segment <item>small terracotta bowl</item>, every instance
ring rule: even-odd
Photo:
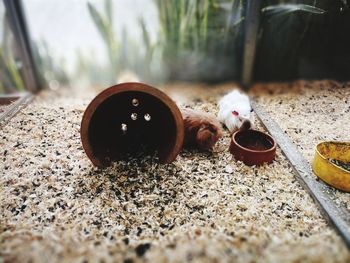
[[[264,163],[270,163],[274,160],[276,153],[276,143],[274,139],[269,135],[265,133],[255,130],[249,129],[251,130],[239,131],[235,132],[232,136],[231,142],[229,150],[234,155],[235,159],[242,161],[247,165],[260,165]]]

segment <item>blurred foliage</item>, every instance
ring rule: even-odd
[[[150,79],[154,80],[155,74],[152,70],[151,64],[158,60],[161,65],[163,75],[171,80],[222,81],[235,79],[239,81],[241,74],[243,46],[243,41],[246,0],[153,0],[158,9],[160,28],[159,38],[156,43],[151,43],[145,22],[140,19],[139,23],[142,33],[141,43],[136,43],[127,36],[125,29],[120,40],[116,39],[112,23],[111,0],[105,0],[105,7],[103,12],[99,12],[89,3],[89,10],[94,22],[106,45],[110,62],[112,82],[121,71],[126,69],[135,72],[144,80]],[[344,78],[350,70],[350,59],[348,49],[350,43],[349,34],[345,33],[350,31],[350,18],[347,0],[264,0],[262,4],[260,26],[257,42],[257,50],[255,62],[254,75],[254,80],[286,80],[298,78]]]
[[[167,0],[169,1],[156,0],[159,12],[159,17],[161,28],[161,35],[160,44],[165,64],[169,67],[171,79],[199,80],[204,81],[221,81],[227,79],[238,79],[240,75],[241,59],[241,52],[243,36],[243,23],[244,19],[243,12],[244,0],[225,1],[215,0]]]
[[[0,93],[10,93],[18,91],[23,91],[25,87],[24,88],[24,83],[21,75],[20,70],[21,61],[17,57],[14,50],[13,45],[14,39],[8,23],[6,16],[6,12],[4,17],[0,17],[3,29],[2,30],[2,36],[0,36],[1,43],[0,46]]]
[[[138,22],[142,33],[142,38],[138,41],[129,37],[126,29],[124,27],[120,38],[118,40],[113,24],[113,15],[112,0],[104,0],[104,9],[99,11],[93,4],[88,3],[88,9],[91,17],[105,45],[110,65],[102,66],[107,73],[108,71],[108,83],[111,84],[115,83],[119,75],[120,74],[126,71],[130,71],[134,72],[144,80],[154,79],[155,77],[152,71],[152,65],[153,55],[155,51],[155,44],[152,44],[150,38],[146,25],[141,17]],[[81,68],[83,64],[85,68],[89,67],[91,68],[87,70],[97,72],[93,65],[89,66],[89,60],[81,54],[78,60]],[[93,74],[90,79],[93,82],[99,83],[99,80]]]
[[[114,83],[118,75],[126,69],[136,73],[143,80],[154,80],[160,75],[169,80],[212,81],[239,80],[241,76],[245,11],[248,0],[153,0],[157,7],[160,25],[159,37],[156,42],[152,43],[145,23],[142,19],[138,20],[142,36],[138,41],[129,37],[126,28],[118,38],[113,28],[112,0],[105,0],[103,10],[97,10],[92,4],[88,4],[88,8],[93,21],[106,47],[109,64],[101,66],[93,65],[87,66],[88,57],[82,56],[79,63],[90,68],[91,76],[102,77],[95,72],[109,72],[109,82]],[[254,80],[288,80],[298,78],[334,78],[339,79],[346,78],[350,69],[350,54],[348,50],[350,43],[350,22],[349,4],[347,0],[263,0],[262,4],[254,72]],[[158,72],[153,66],[158,63]]]
[[[115,82],[115,75],[117,72],[119,59],[118,55],[119,49],[119,44],[116,38],[116,35],[113,29],[113,25],[112,2],[111,0],[104,0],[104,12],[99,12],[94,5],[88,2],[88,7],[90,15],[94,23],[106,46],[107,52],[107,56],[110,62],[110,68],[109,66],[110,72],[109,77],[111,77],[110,82]]]
[[[101,10],[89,2],[87,6],[92,21],[105,46],[108,63],[100,64],[95,60],[94,50],[84,53],[78,49],[76,53],[77,57],[74,78],[79,80],[79,76],[87,76],[92,84],[114,84],[123,71],[132,71],[144,81],[154,81],[160,78],[173,80],[212,81],[239,80],[241,75],[245,17],[244,16],[247,0],[153,0],[158,10],[160,29],[157,41],[151,38],[145,21],[141,17],[137,20],[141,36],[138,40],[129,35],[127,28],[123,28],[121,33],[116,33],[113,0],[104,0]],[[298,78],[342,78],[350,73],[350,35],[350,8],[347,0],[263,0],[262,4],[254,72],[254,80],[286,80]],[[2,31],[0,51],[0,93],[6,93],[26,89],[21,74],[21,62],[17,53],[13,38],[5,17]],[[43,41],[33,44],[33,54],[42,81],[55,86],[59,83],[63,85],[70,84],[64,60],[56,58],[47,43]]]
[[[110,76],[109,82],[113,83],[119,74],[125,70],[132,70],[144,80],[160,78],[160,75],[175,79],[211,81],[238,78],[240,73],[240,51],[242,43],[243,0],[224,1],[220,0],[195,0],[191,1],[183,0],[155,1],[158,8],[161,31],[156,43],[152,43],[145,22],[140,17],[139,22],[142,37],[138,42],[128,37],[125,28],[118,40],[113,28],[113,15],[111,5],[111,0],[104,0],[104,10],[99,10],[92,4],[88,3],[89,13],[106,47],[109,60]]]
[[[54,52],[51,50],[46,41],[42,41],[37,43],[32,43],[33,56],[36,66],[38,70],[39,81],[41,85],[47,86],[53,89],[57,88],[61,85],[66,86],[70,84],[69,76],[66,69],[66,64],[64,59],[60,59],[53,56]]]
[[[75,67],[74,78],[79,81],[81,81],[82,76],[88,76],[89,81],[93,84],[106,85],[110,84],[110,81],[106,79],[106,71],[107,73],[107,77],[111,78],[110,77],[110,73],[111,71],[109,66],[103,66],[96,64],[95,60],[94,59],[94,50],[90,50],[89,54],[87,54],[83,53],[79,48],[76,52],[76,63]]]
[[[11,93],[25,90],[26,88],[22,73],[22,63],[13,34],[10,28],[5,10],[3,10],[4,17],[1,17],[3,27],[1,31],[3,33],[0,37],[1,41],[0,50],[0,94],[7,93]],[[67,85],[70,81],[65,69],[65,64],[63,60],[60,61],[53,57],[52,52],[45,41],[39,43],[32,43],[34,60],[39,73],[39,84],[45,86],[56,87],[59,85]]]

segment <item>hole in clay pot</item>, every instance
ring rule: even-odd
[[[133,100],[132,98],[132,105],[136,107],[140,104],[139,103],[138,99],[134,98]]]
[[[144,115],[144,118],[147,122],[151,120],[151,115],[147,113]]]
[[[123,135],[125,135],[127,131],[127,124],[123,123],[121,125],[121,130]]]
[[[135,156],[139,154],[145,155],[152,154],[156,151],[161,156],[167,153],[175,145],[177,130],[174,118],[170,109],[166,104],[155,97],[146,93],[135,91],[129,91],[114,95],[103,101],[96,110],[91,118],[89,125],[89,134],[88,139],[95,157],[105,162],[104,156],[109,155],[112,161],[126,158],[130,155]],[[131,103],[133,98],[142,97],[142,101],[137,108],[138,112],[134,111],[134,107]],[[147,122],[144,118],[147,113],[151,116],[151,121]],[[122,131],[122,124],[126,124],[127,130],[124,135]],[[108,155],[105,149],[110,149]],[[137,120],[133,120],[132,116],[135,116]],[[137,121],[142,117],[143,121]]]

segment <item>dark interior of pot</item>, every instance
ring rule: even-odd
[[[132,153],[133,157],[139,153],[150,154],[155,151],[158,151],[160,161],[172,148],[175,143],[176,137],[176,126],[174,118],[169,108],[159,99],[147,93],[136,91],[126,91],[111,96],[101,103],[92,116],[89,128],[89,140],[93,153],[102,163],[107,164],[111,161],[121,159]]]
[[[247,130],[245,131],[239,132],[235,135],[235,139],[238,144],[245,148],[256,151],[265,151],[270,149],[273,147],[274,143],[271,138],[267,135],[263,133],[257,131],[251,130]]]

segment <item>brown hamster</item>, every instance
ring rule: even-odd
[[[184,122],[185,134],[184,145],[195,146],[202,150],[211,150],[222,135],[221,124],[216,120],[215,116],[207,113],[186,108],[181,109]]]

